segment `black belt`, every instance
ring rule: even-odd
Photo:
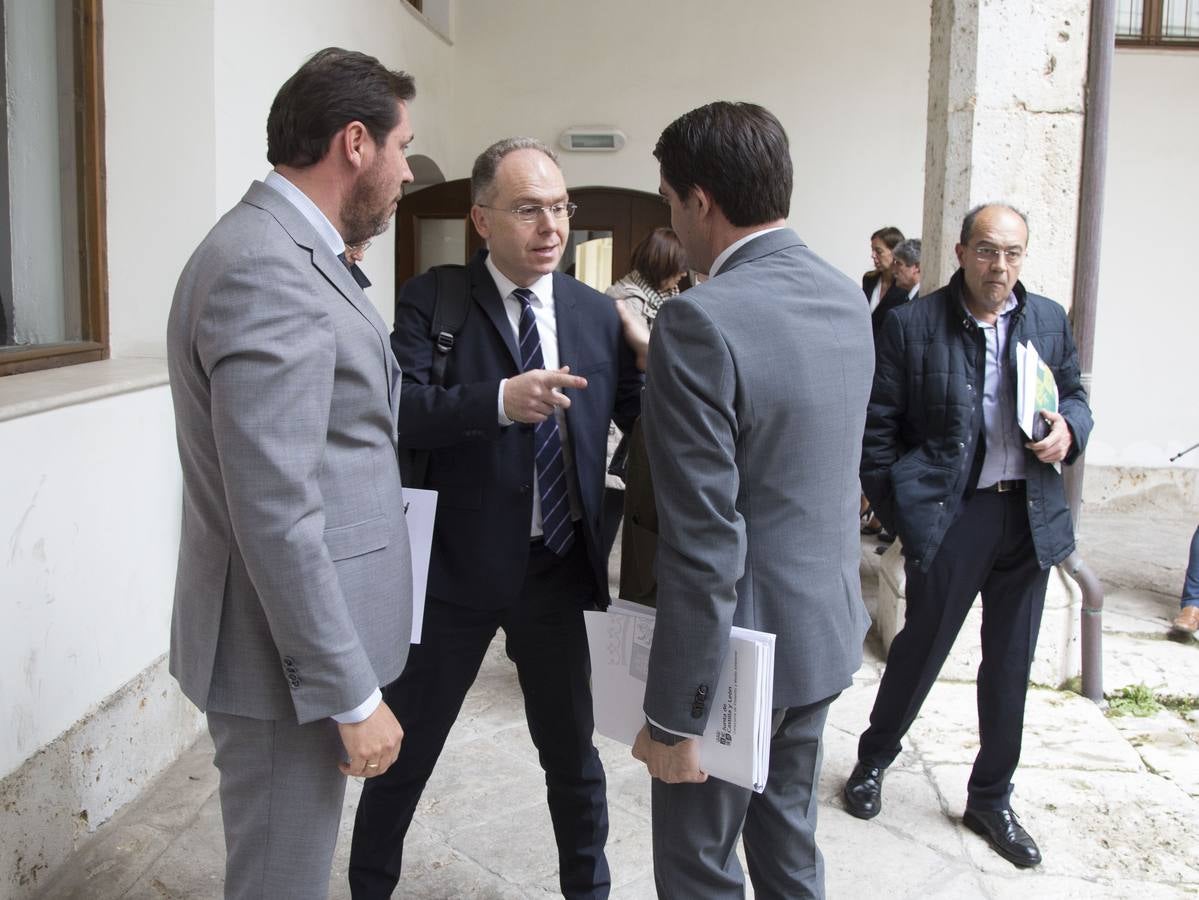
[[[1002,480],[986,487],[978,488],[976,492],[992,492],[996,493],[1019,492],[1023,492],[1025,488],[1025,480],[1021,479],[1019,480]]]

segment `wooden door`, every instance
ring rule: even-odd
[[[469,179],[458,179],[422,189],[402,201],[397,212],[396,222],[395,261],[397,287],[434,264],[449,262],[466,262],[484,244],[469,219],[470,201]],[[612,187],[583,187],[569,189],[570,199],[579,206],[570,224],[573,231],[610,232],[613,240],[612,266],[614,279],[621,277],[629,271],[629,258],[632,248],[654,228],[669,225],[669,209],[656,194]]]

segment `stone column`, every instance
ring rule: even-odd
[[[922,267],[925,292],[944,284],[957,267],[954,251],[962,217],[973,205],[990,200],[1007,200],[1025,212],[1030,218],[1030,248],[1021,278],[1026,287],[1069,306],[1072,293],[1084,109],[1089,3],[1080,0],[932,0]]]

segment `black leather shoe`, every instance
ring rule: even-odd
[[[1006,860],[1019,867],[1032,867],[1038,865],[1042,859],[1040,852],[1034,840],[1020,824],[1014,813],[1009,809],[996,811],[986,810],[973,810],[968,808],[963,815],[963,824],[971,830],[984,837],[995,851]]]
[[[886,769],[869,767],[859,762],[855,766],[843,789],[843,796],[847,811],[854,816],[861,819],[871,819],[881,812],[881,784]]]

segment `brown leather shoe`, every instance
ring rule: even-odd
[[[1180,614],[1173,620],[1172,627],[1174,631],[1182,632],[1193,634],[1199,630],[1199,606],[1187,606],[1182,608]]]

